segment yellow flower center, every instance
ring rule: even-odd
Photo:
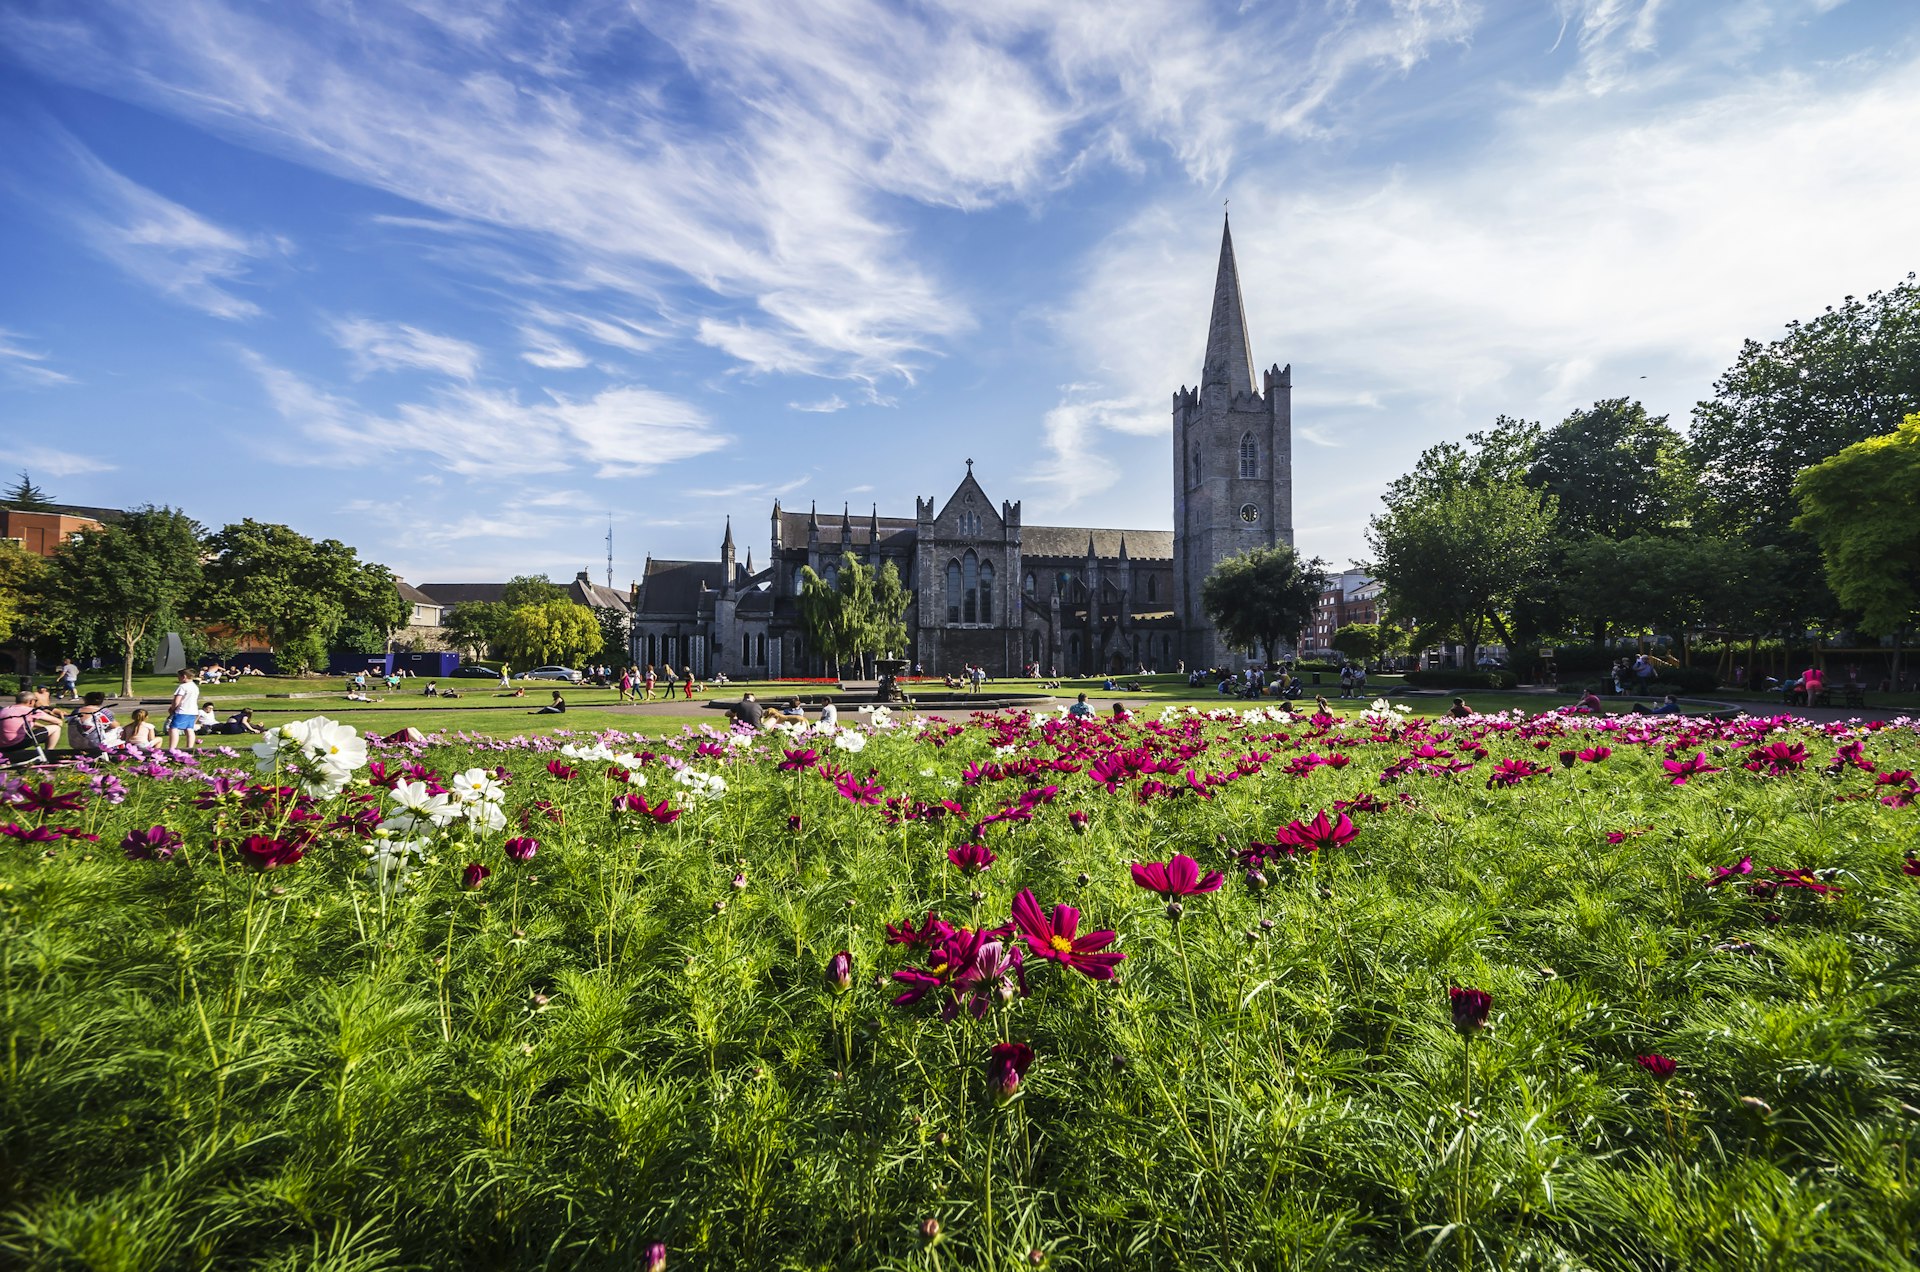
[[[1055,935],[1049,938],[1050,947],[1059,953],[1071,953],[1073,949],[1072,941],[1061,935]]]

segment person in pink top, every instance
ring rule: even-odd
[[[1802,679],[1802,686],[1807,707],[1813,706],[1824,687],[1824,678],[1823,673],[1818,667],[1809,667],[1804,671]]]

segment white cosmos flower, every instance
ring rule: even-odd
[[[484,801],[497,802],[504,799],[504,788],[485,770],[475,767],[455,775],[452,781],[453,793],[460,802],[467,804]]]
[[[853,753],[857,753],[864,749],[867,739],[865,735],[855,731],[844,729],[836,732],[833,744],[838,749]]]
[[[481,800],[465,806],[465,812],[468,823],[477,830],[493,833],[504,829],[507,824],[505,815],[499,804],[491,801]]]
[[[870,713],[870,722],[873,728],[881,730],[891,729],[896,726],[892,711],[887,707],[883,705],[874,707]]]

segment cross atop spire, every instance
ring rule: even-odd
[[[1223,234],[1201,385],[1224,384],[1233,394],[1254,392],[1250,346],[1229,223],[1223,220]]]

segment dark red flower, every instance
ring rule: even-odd
[[[282,839],[263,836],[250,836],[238,848],[242,860],[252,867],[264,871],[295,863],[303,857],[303,850],[299,845]]]
[[[471,891],[477,888],[490,876],[491,872],[487,867],[479,863],[469,863],[462,872],[461,887],[465,890]]]
[[[559,759],[549,760],[546,766],[547,771],[554,777],[561,780],[570,780],[577,775],[578,770]]]
[[[44,817],[57,813],[80,811],[87,803],[79,793],[59,794],[53,783],[43,781],[33,785],[20,787],[13,796],[12,803],[23,811],[37,813]]]
[[[790,833],[800,833],[803,828],[803,824],[802,817],[798,814],[790,814],[787,818],[787,825]]]
[[[1196,860],[1183,854],[1175,854],[1167,863],[1131,863],[1131,873],[1137,885],[1170,898],[1214,891],[1222,885],[1224,877],[1219,871],[1208,871],[1203,879]]]
[[[983,843],[970,843],[949,848],[947,856],[951,864],[970,875],[986,870],[997,860],[997,856]]]
[[[182,836],[163,825],[155,825],[146,830],[129,830],[120,845],[129,860],[170,860],[183,841]]]
[[[907,945],[915,947],[930,947],[952,933],[955,929],[930,911],[923,924],[917,927],[910,920],[886,925],[887,943],[891,945]]]
[[[59,837],[52,829],[42,826],[25,826],[15,823],[0,824],[0,836],[12,838],[31,843],[55,842]]]
[[[667,1264],[667,1248],[664,1242],[655,1241],[649,1244],[645,1251],[641,1267],[643,1272],[666,1272]]]
[[[779,766],[779,771],[786,772],[800,771],[811,768],[818,761],[818,752],[810,748],[784,750],[784,759]]]
[[[1578,762],[1578,754],[1573,750],[1561,750],[1557,757],[1562,767],[1571,768]]]
[[[1061,963],[1097,980],[1113,979],[1118,964],[1127,957],[1124,953],[1106,950],[1118,934],[1112,930],[1100,930],[1081,935],[1077,933],[1080,910],[1067,904],[1056,905],[1050,914],[1044,911],[1030,890],[1023,890],[1013,901],[1011,916],[1035,957]],[[1213,887],[1219,887],[1220,876],[1215,874]]]
[[[1910,877],[1920,877],[1920,859],[1916,858],[1914,854],[1910,852],[1905,857],[1902,864],[1902,873]]]
[[[1023,1078],[1035,1059],[1035,1053],[1030,1045],[1017,1043],[997,1043],[992,1046],[986,1068],[986,1077],[988,1089],[996,1105],[1003,1107],[1017,1097]]]
[[[1500,761],[1489,776],[1485,785],[1490,789],[1496,787],[1513,787],[1530,778],[1548,775],[1553,771],[1549,766],[1523,759],[1509,758]]]
[[[1595,763],[1608,759],[1612,753],[1611,747],[1602,745],[1597,747],[1585,748],[1578,752],[1578,757],[1582,762]]]
[[[1821,895],[1844,890],[1838,886],[1827,884],[1819,879],[1811,869],[1805,868],[1784,869],[1775,867],[1767,867],[1768,871],[1778,878],[1775,887],[1785,889],[1801,889]]]
[[[1085,833],[1089,827],[1090,819],[1088,814],[1079,810],[1073,810],[1068,813],[1068,821],[1076,833]]]
[[[1656,1053],[1634,1057],[1637,1063],[1644,1070],[1662,1084],[1672,1078],[1677,1070],[1677,1064],[1673,1059],[1661,1054]]]
[[[1485,991],[1468,988],[1450,987],[1448,993],[1453,1026],[1464,1036],[1470,1036],[1486,1027],[1490,1013],[1491,995]]]
[[[530,837],[513,837],[506,840],[503,846],[506,853],[513,861],[524,864],[535,856],[540,846],[537,840]]]

